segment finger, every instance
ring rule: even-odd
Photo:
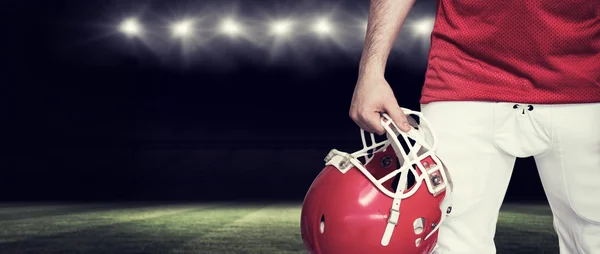
[[[379,112],[377,112],[373,111],[365,115],[360,115],[362,124],[365,125],[366,129],[365,130],[371,133],[375,133],[379,135],[381,135],[385,134],[385,130],[381,124],[381,116]]]
[[[367,132],[370,132],[369,127],[363,123],[364,122],[360,119],[358,120],[353,121],[358,125],[359,128]]]
[[[401,131],[406,132],[410,131],[411,127],[406,116],[400,107],[396,104],[392,104],[387,107],[386,108],[387,113],[395,124],[396,124]]]
[[[363,124],[362,119],[361,121],[358,117],[355,119],[353,118],[354,123],[361,129],[368,132],[368,127]]]
[[[353,110],[351,110],[350,115],[351,118],[356,125],[361,129],[365,131],[370,132],[369,128],[363,121],[363,119],[357,111]]]

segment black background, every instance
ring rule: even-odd
[[[143,7],[154,10],[154,16],[173,17],[192,3],[180,1],[22,1],[5,5],[4,62],[2,84],[3,109],[2,126],[3,163],[0,167],[0,201],[61,200],[84,201],[113,200],[302,200],[313,179],[323,167],[323,158],[331,148],[352,151],[360,148],[359,129],[347,115],[355,82],[361,41],[342,40],[343,47],[330,43],[325,45],[310,39],[299,39],[293,44],[302,44],[306,50],[294,55],[291,48],[282,50],[274,62],[266,63],[263,50],[244,42],[232,43],[217,40],[199,51],[183,55],[176,50],[157,52],[118,34],[107,35],[106,26]],[[426,51],[401,46],[390,59],[386,75],[402,107],[417,109],[426,66]],[[507,196],[509,201],[543,201],[545,198],[533,160],[518,160]],[[301,8],[305,12],[338,8],[364,16],[369,1],[314,2],[304,2],[304,7],[288,7],[288,11]],[[255,9],[272,10],[276,4],[265,1],[242,1],[235,4],[240,15],[255,13]],[[434,1],[419,1],[411,16],[434,15]],[[223,1],[193,3],[198,8],[229,6]],[[220,52],[210,58],[202,58],[203,52]],[[280,0],[276,6],[286,6]],[[137,43],[135,52],[130,46]]]

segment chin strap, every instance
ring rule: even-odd
[[[400,209],[401,199],[397,198],[394,198],[390,212],[387,225],[384,232],[381,242],[382,246],[387,246],[391,239],[395,226],[397,225],[400,214]],[[406,174],[402,174],[399,181],[396,191],[396,193],[402,193],[406,186],[407,179]]]
[[[383,235],[381,242],[382,246],[387,246],[391,239],[395,226],[397,225],[400,213],[401,198],[396,197],[399,195],[397,195],[393,200],[392,206],[390,210],[390,214],[388,218],[388,222]],[[407,179],[409,170],[405,170],[407,171],[402,172],[396,188],[395,194],[403,193],[407,187]],[[388,132],[388,139],[392,139],[391,145],[396,153],[396,156],[399,157],[398,155],[403,154],[403,148],[398,146],[399,143],[396,136],[389,135],[390,133],[394,133],[389,127],[384,125]],[[412,161],[412,159],[417,157],[415,153],[412,151],[406,156],[408,160],[404,161]]]

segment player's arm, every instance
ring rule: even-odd
[[[383,75],[388,57],[398,35],[402,25],[416,0],[371,0],[370,5],[368,19],[367,32],[359,68],[359,76],[368,75]]]
[[[406,117],[399,105],[391,88],[384,77],[385,68],[389,54],[403,24],[415,0],[371,0],[366,38],[359,66],[359,73],[351,105],[349,114],[355,123],[364,130],[373,133],[382,134],[386,133],[380,122],[380,113],[387,113],[403,132],[411,129]]]

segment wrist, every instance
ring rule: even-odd
[[[385,68],[385,61],[379,62],[381,61],[372,61],[375,59],[369,59],[365,57],[363,57],[360,62],[359,65],[359,71],[358,73],[359,77],[371,77],[384,76]]]
[[[358,77],[359,80],[363,80],[374,79],[383,78],[385,73],[384,68],[385,67],[377,67],[365,66],[359,68]]]

